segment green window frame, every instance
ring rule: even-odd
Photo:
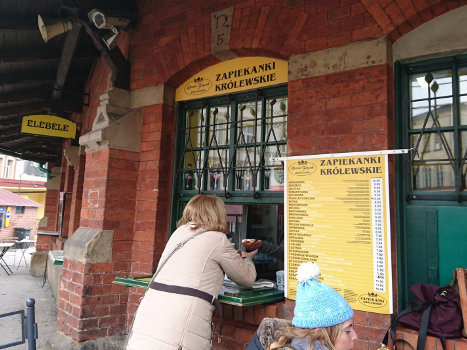
[[[171,222],[173,227],[187,201],[198,193],[213,194],[223,198],[224,202],[237,204],[250,203],[283,203],[283,163],[277,159],[286,155],[287,89],[287,84],[275,87],[199,100],[179,102],[177,106],[178,123],[177,127],[176,158],[174,166],[174,187],[173,196],[175,204]]]
[[[464,261],[467,244],[464,221],[467,210],[467,164],[467,54],[406,63],[395,62],[396,147],[410,149],[410,153],[396,158],[397,204],[398,297],[399,311],[407,306],[413,298],[408,288],[415,283],[448,284],[452,279],[453,269]]]
[[[396,65],[400,81],[400,110],[401,116],[400,123],[400,137],[401,147],[411,149],[408,157],[404,181],[404,190],[407,201],[427,200],[432,201],[454,201],[461,202],[467,200],[467,163],[467,56],[463,55],[400,65]]]

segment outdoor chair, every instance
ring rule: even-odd
[[[13,237],[9,238],[5,238],[0,241],[0,242],[5,243],[16,243],[11,247],[10,247],[4,256],[4,259],[10,257],[14,258],[13,259],[13,265],[11,266],[15,266],[16,264],[16,253],[20,247],[19,246],[17,238]]]

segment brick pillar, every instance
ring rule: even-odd
[[[80,144],[86,147],[86,153],[82,202],[79,227],[70,237],[65,244],[62,277],[59,295],[57,329],[78,342],[100,338],[113,337],[125,334],[128,288],[113,284],[115,277],[128,275],[130,271],[136,198],[136,184],[138,172],[141,131],[141,111],[134,111],[123,116],[116,113],[110,114],[110,109],[124,114],[130,111],[122,105],[127,99],[129,105],[129,92],[118,89],[114,89],[101,96],[101,103],[91,132],[80,137]]]
[[[175,108],[167,103],[174,100],[174,90],[165,85],[158,86],[132,91],[139,107],[143,107],[140,161],[136,197],[136,206],[131,264],[131,275],[151,275],[155,270],[168,239],[172,178],[173,161],[174,157],[175,113]],[[127,329],[129,329],[142,296],[141,288],[129,288]]]

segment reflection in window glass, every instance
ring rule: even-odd
[[[444,174],[443,169],[441,166],[437,166],[436,169],[435,173],[436,177],[436,187],[441,189],[442,188],[444,187]]]
[[[449,162],[438,162],[436,163],[426,162],[415,163],[412,169],[412,189],[420,191],[437,189],[435,190],[452,191],[455,187],[455,181],[453,169]]]
[[[453,157],[453,132],[447,132],[441,133],[441,137],[437,132],[432,133],[416,134],[412,135],[410,139],[410,147],[417,150],[414,154],[414,161],[441,160],[447,160],[451,157]],[[444,143],[447,148],[448,152],[447,154],[445,150],[441,138],[442,136]]]
[[[209,125],[209,144],[211,147],[217,145],[225,145],[229,143],[230,121],[229,111],[228,106],[219,106],[210,110],[210,114]]]
[[[437,120],[438,119],[441,126],[445,126],[452,125],[452,73],[448,70],[445,71],[431,72],[433,79],[430,84],[430,90],[426,81],[426,73],[412,75],[410,79],[411,120],[411,128],[415,129],[422,127],[430,106]],[[427,127],[433,127],[433,120],[429,117]]]

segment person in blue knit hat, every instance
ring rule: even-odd
[[[358,337],[353,327],[353,310],[343,297],[336,290],[325,284],[319,282],[320,270],[318,264],[307,262],[301,264],[297,271],[297,277],[298,283],[296,295],[296,302],[292,321],[274,318],[265,318],[261,323],[257,331],[248,345],[247,350],[283,350],[287,349],[302,350],[351,350]]]

